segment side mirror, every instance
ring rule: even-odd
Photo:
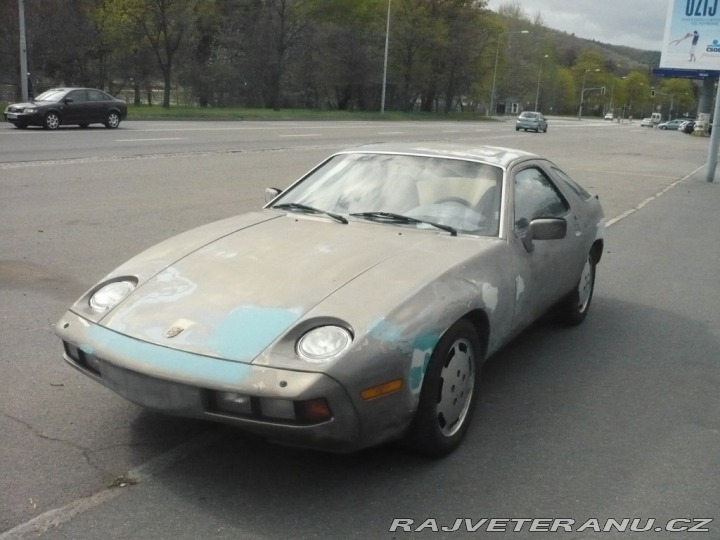
[[[267,187],[266,189],[265,187],[265,200],[266,204],[272,201],[273,200],[282,193],[282,190],[278,188]]]
[[[534,249],[533,240],[555,240],[565,238],[567,231],[567,220],[560,218],[539,218],[531,221],[525,233],[521,238],[524,246],[529,253]]]
[[[66,98],[62,101],[66,104],[70,104],[74,102],[74,99],[72,98]]]

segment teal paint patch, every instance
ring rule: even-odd
[[[124,361],[121,366],[151,375],[169,378],[175,380],[210,381],[220,381],[230,383],[239,382],[247,376],[252,368],[250,365],[198,355],[183,351],[168,348],[137,340],[96,325],[91,325],[88,331],[88,338],[95,346],[84,344],[79,347],[83,350],[90,348],[96,350],[98,355],[104,356],[104,351],[108,351],[115,357],[121,357]]]
[[[428,333],[416,337],[413,347],[414,347],[409,375],[409,382],[411,390],[416,393],[420,391],[424,377],[426,371],[433,351],[439,339],[439,335],[435,333]]]
[[[299,314],[294,310],[278,308],[265,308],[250,306],[242,306],[233,310],[224,321],[219,324],[208,341],[208,346],[221,357],[248,363],[252,361],[266,348],[289,328],[299,318]]]
[[[419,366],[413,366],[410,371],[409,381],[411,389],[415,390],[419,388],[423,380],[424,368]]]
[[[418,335],[413,342],[413,349],[429,350],[433,350],[440,338],[439,334],[434,332]]]
[[[371,329],[370,334],[373,338],[379,341],[395,343],[399,342],[401,340],[402,332],[402,328],[399,326],[385,319],[381,319]]]

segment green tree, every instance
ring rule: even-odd
[[[169,107],[175,57],[182,46],[194,37],[193,30],[199,5],[210,0],[112,0],[104,3],[103,7],[116,29],[124,28],[130,35],[141,36],[149,45],[158,63],[164,82],[163,107]]]

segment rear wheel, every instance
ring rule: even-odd
[[[119,114],[115,111],[111,111],[107,116],[106,120],[104,124],[107,128],[112,129],[117,128],[120,123],[120,118]]]
[[[45,129],[54,130],[58,128],[60,124],[60,118],[58,114],[54,112],[50,112],[45,115],[43,126]]]
[[[593,294],[596,271],[596,265],[590,253],[588,256],[583,267],[580,278],[575,288],[558,306],[558,313],[561,320],[567,324],[572,325],[577,325],[583,322],[589,310]]]
[[[414,450],[433,457],[442,457],[453,451],[463,440],[471,420],[479,389],[480,374],[483,358],[482,346],[476,330],[469,321],[462,319],[454,324],[443,336],[434,349],[426,371],[417,410],[413,422],[406,438],[407,445]]]

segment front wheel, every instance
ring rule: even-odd
[[[112,129],[117,128],[121,122],[120,117],[118,113],[113,111],[108,114],[106,120],[104,124],[107,128]]]
[[[558,306],[560,319],[567,324],[572,325],[577,325],[583,322],[589,310],[593,294],[596,271],[596,265],[590,253],[588,256],[583,267],[580,278],[575,288]]]
[[[457,322],[444,334],[435,347],[427,367],[416,413],[406,439],[407,446],[418,452],[434,457],[441,457],[450,453],[461,443],[469,426],[477,399],[483,355],[482,346],[476,330],[469,321],[462,319]]]
[[[54,130],[58,128],[60,124],[60,118],[58,114],[54,112],[50,112],[46,114],[44,119],[43,126],[45,129]]]

